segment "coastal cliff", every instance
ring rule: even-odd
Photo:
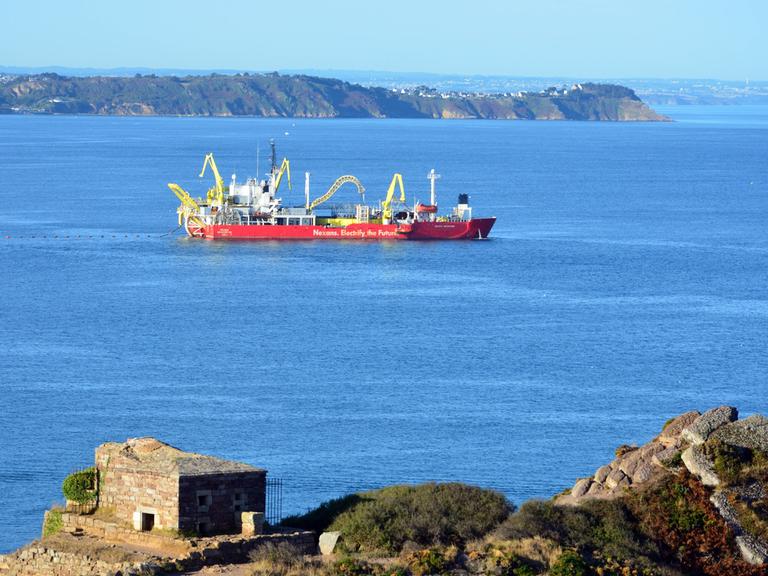
[[[0,113],[21,114],[76,114],[146,116],[151,115],[187,116],[235,116],[321,118],[422,118],[629,121],[664,121],[668,119],[652,110],[626,87],[608,84],[578,84],[565,88],[551,88],[542,91],[493,94],[450,92],[441,93],[427,87],[400,90],[361,86],[339,80],[302,75],[252,74],[195,76],[69,77],[51,73],[32,75],[4,75],[0,73]]]

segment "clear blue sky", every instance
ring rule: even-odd
[[[768,0],[475,0],[462,2],[446,0],[318,0],[314,1],[212,0],[132,0],[123,2],[70,0],[8,1],[2,10],[2,32],[0,36],[0,65],[14,66],[125,67],[266,70],[299,68],[410,71],[471,74],[504,74],[525,76],[707,78],[768,80]]]

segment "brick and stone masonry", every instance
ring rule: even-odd
[[[96,465],[99,475],[99,508],[108,510],[119,520],[131,525],[137,530],[163,529],[202,534],[235,533],[242,529],[243,512],[257,513],[250,516],[245,530],[259,532],[259,526],[253,526],[253,518],[263,518],[266,492],[266,471],[245,464],[182,451],[153,438],[137,438],[121,443],[104,443],[96,449]]]

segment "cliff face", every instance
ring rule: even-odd
[[[630,121],[663,121],[668,119],[652,111],[629,89],[618,85],[585,84],[558,90],[553,88],[543,92],[492,95],[453,93],[440,94],[427,88],[397,91],[381,88],[368,88],[338,80],[307,76],[285,76],[276,74],[227,76],[217,75],[204,76],[64,77],[54,73],[26,76],[0,76],[0,113],[50,113],[63,114],[300,117],[315,118],[446,118],[585,120]]]

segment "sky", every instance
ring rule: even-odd
[[[207,0],[133,0],[129,2],[39,0],[34,2],[8,2],[1,10],[3,24],[0,39],[0,66],[103,68],[132,67],[261,71],[296,69],[377,70],[403,72],[605,78],[703,78],[768,80],[768,0],[476,0],[459,2],[448,0],[315,0]]]

